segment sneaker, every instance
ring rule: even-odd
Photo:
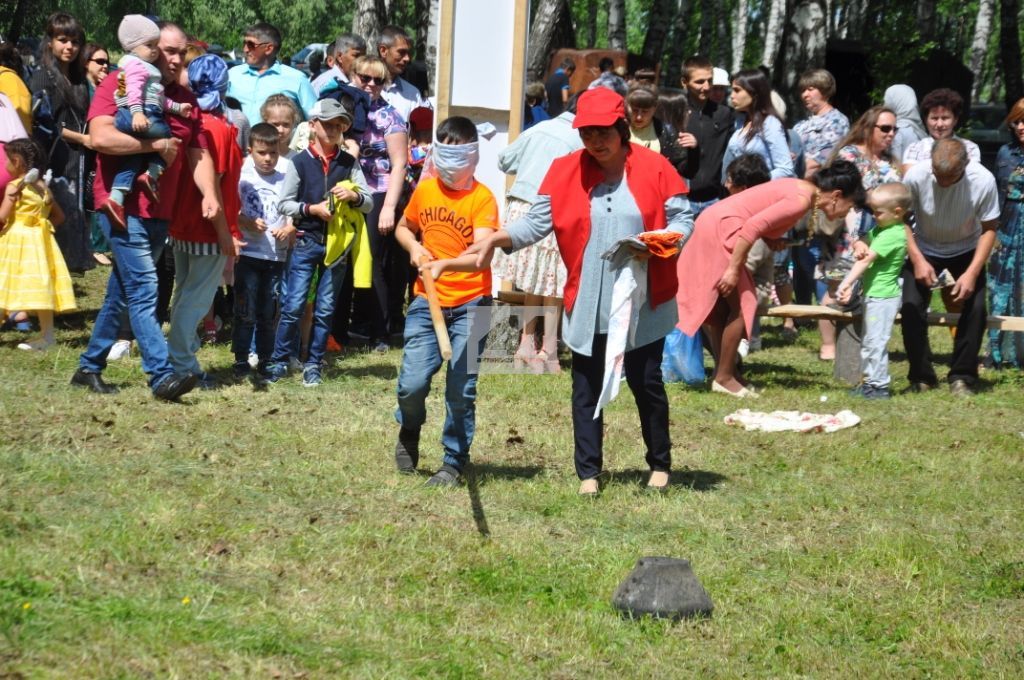
[[[903,389],[903,394],[916,393],[922,393],[930,391],[936,388],[937,384],[920,381],[912,381],[907,388]]]
[[[116,361],[130,356],[132,344],[131,340],[117,340],[111,347],[108,353],[107,358],[108,361]]]
[[[55,340],[51,337],[40,337],[26,342],[20,343],[16,346],[19,350],[28,351],[36,351],[41,352],[45,351],[55,344]]]
[[[382,341],[377,341],[373,346],[373,351],[380,354],[386,353],[390,350],[390,346],[386,342]]]
[[[256,369],[259,365],[259,356],[255,353],[249,353],[248,358],[248,364],[251,368]]]
[[[126,224],[124,208],[119,204],[108,198],[100,207],[99,211],[107,216],[110,222],[112,227],[122,230],[126,229]]]
[[[141,173],[137,178],[136,182],[140,187],[149,200],[155,203],[159,203],[160,199],[158,189],[158,179],[147,173]]]
[[[297,372],[303,370],[303,364],[298,358],[293,356],[289,358],[287,366],[288,370],[293,372]]]
[[[212,376],[205,371],[197,374],[196,388],[206,391],[219,389],[221,386],[219,382]]]
[[[303,371],[303,387],[319,387],[322,383],[322,378],[320,366],[306,366]]]
[[[233,365],[233,377],[235,381],[243,381],[249,377],[253,368],[248,361],[236,361]]]
[[[461,476],[459,470],[448,464],[443,464],[440,470],[433,475],[425,484],[425,486],[431,487],[452,488],[459,486]]]
[[[400,473],[407,474],[414,474],[417,468],[419,457],[418,445],[419,443],[419,431],[401,427],[395,449],[394,456],[397,469]]]
[[[888,387],[879,387],[870,385],[865,383],[862,383],[848,392],[850,395],[859,397],[870,400],[882,400],[891,398],[891,394]]]
[[[262,376],[265,381],[271,383],[275,383],[288,375],[289,369],[287,364],[277,363],[268,363],[264,371]]]

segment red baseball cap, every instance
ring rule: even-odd
[[[580,95],[577,101],[577,113],[573,123],[573,128],[579,128],[593,126],[610,127],[618,120],[626,118],[624,100],[618,93],[604,87],[596,87],[587,90]]]

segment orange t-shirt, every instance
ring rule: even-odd
[[[498,225],[498,208],[495,198],[489,189],[475,180],[471,189],[460,191],[449,189],[434,176],[420,182],[414,191],[404,212],[408,227],[419,234],[422,244],[437,260],[457,257],[474,242],[474,229],[481,228],[496,229]],[[438,300],[442,307],[456,307],[491,292],[491,274],[488,268],[477,272],[463,272],[445,271],[436,282]],[[417,278],[414,291],[416,295],[425,295],[422,278]]]

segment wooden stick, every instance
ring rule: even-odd
[[[423,281],[435,333],[443,360],[450,360],[452,356],[452,349],[446,325],[437,296],[434,279],[429,269],[421,269],[420,274]],[[419,260],[421,267],[429,262],[429,258],[423,257]]]

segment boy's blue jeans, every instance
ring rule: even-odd
[[[132,112],[127,108],[119,108],[114,119],[115,126],[119,131],[140,139],[158,139],[171,137],[171,131],[164,117],[163,111],[156,106],[146,105],[143,110],[150,125],[149,129],[143,132],[136,132],[132,127]],[[159,154],[153,153],[121,156],[121,168],[114,178],[111,188],[129,193],[139,173],[152,164],[159,166],[162,172],[166,165]]]
[[[272,364],[287,365],[291,356],[299,356],[300,329],[299,322],[303,314],[314,275],[319,271],[319,277],[315,293],[314,311],[308,356],[305,365],[319,367],[323,358],[333,319],[335,304],[335,288],[333,282],[334,270],[327,270],[324,264],[325,246],[307,235],[297,239],[285,275],[285,288],[282,296],[281,313],[271,360]]]
[[[864,328],[861,349],[861,367],[864,383],[872,387],[887,388],[890,382],[887,345],[891,336],[896,315],[902,304],[902,297],[885,298],[866,297],[864,311]]]
[[[468,462],[475,429],[475,406],[478,360],[483,351],[489,320],[488,309],[492,302],[490,296],[483,296],[457,307],[442,308],[452,347],[452,357],[448,365],[445,396],[446,414],[442,432],[443,462],[461,471]],[[403,428],[419,431],[426,419],[425,401],[429,393],[433,375],[440,369],[442,361],[426,298],[420,294],[409,306],[405,317],[404,348],[397,389],[398,407],[395,418]],[[470,339],[476,340],[475,355],[470,363]]]
[[[232,337],[232,350],[236,362],[246,362],[252,345],[255,330],[255,350],[261,364],[268,362],[274,349],[276,312],[285,263],[246,256],[241,256],[234,268],[234,319]]]

